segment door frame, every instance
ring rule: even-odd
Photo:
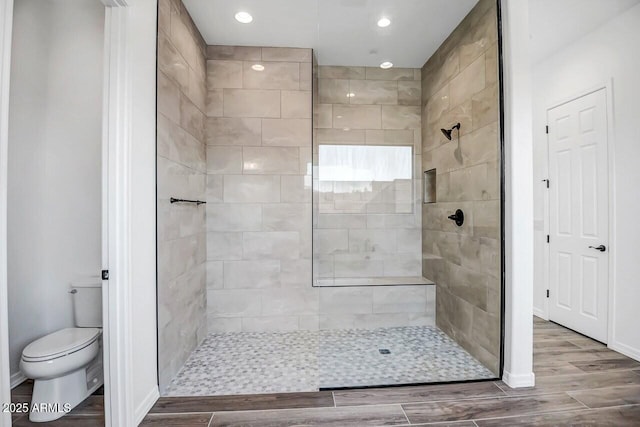
[[[127,45],[130,16],[127,0],[99,0],[105,7],[102,152],[103,158],[103,197],[102,264],[104,270],[110,270],[109,281],[103,281],[103,323],[104,327],[103,348],[105,395],[105,427],[135,425],[133,402],[132,344],[132,317],[131,294],[132,282],[131,245],[131,207],[132,95],[131,53]],[[0,34],[0,402],[11,402],[9,362],[7,255],[7,223],[8,133],[11,52],[11,44],[14,0],[0,0],[0,20],[3,30]],[[0,411],[0,427],[11,427],[11,414]]]
[[[607,311],[607,346],[611,348],[611,340],[614,335],[614,329],[613,315],[615,308],[615,237],[616,224],[615,219],[615,179],[614,138],[613,79],[611,78],[605,81],[565,97],[560,98],[548,104],[546,108],[545,120],[548,125],[548,112],[552,109],[604,89],[605,90],[607,123],[607,169],[608,208],[609,212],[607,254],[609,269],[607,289],[608,298]],[[550,217],[551,213],[550,204],[550,191],[546,190],[544,196],[544,235],[550,235]],[[544,256],[543,275],[547,291],[550,286],[550,244],[544,244]],[[546,134],[546,144],[545,171],[548,180],[549,174],[550,155],[549,144],[549,135]],[[549,299],[545,297],[544,308],[544,319],[549,321]]]

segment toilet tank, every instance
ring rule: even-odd
[[[71,290],[73,305],[75,327],[102,327],[102,285],[100,279],[81,282],[75,282],[71,284]]]

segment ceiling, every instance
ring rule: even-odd
[[[320,65],[342,65],[379,66],[382,61],[391,61],[397,67],[420,68],[473,7],[478,0],[245,0],[182,0],[207,43],[211,45],[235,45],[315,48]],[[251,24],[240,24],[233,17],[240,10],[250,13],[254,19]],[[380,28],[375,24],[382,15],[393,21],[388,28]]]
[[[534,64],[544,59],[601,26],[606,22],[637,4],[640,0],[529,0],[530,11],[531,59]]]

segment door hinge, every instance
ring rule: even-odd
[[[101,274],[102,280],[109,280],[109,270],[102,270]]]
[[[549,289],[547,289],[546,292],[546,297],[549,298],[550,294]]]
[[[546,237],[547,243],[550,243],[550,235],[547,235]]]
[[[545,128],[546,134],[549,134],[549,127],[548,124]]]

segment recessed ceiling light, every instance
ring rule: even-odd
[[[259,64],[253,64],[251,68],[256,71],[262,71],[266,68],[263,65]]]
[[[355,93],[351,92],[349,94],[348,92],[346,96],[350,98],[355,97]]]
[[[390,61],[386,61],[380,64],[380,68],[384,69],[388,69],[392,67],[393,67],[393,63],[389,62]]]
[[[235,14],[235,18],[238,22],[246,24],[252,22],[254,18],[247,12],[241,11]]]
[[[378,20],[377,25],[382,28],[388,27],[391,23],[391,22],[388,18],[384,17],[382,17],[382,18]]]

